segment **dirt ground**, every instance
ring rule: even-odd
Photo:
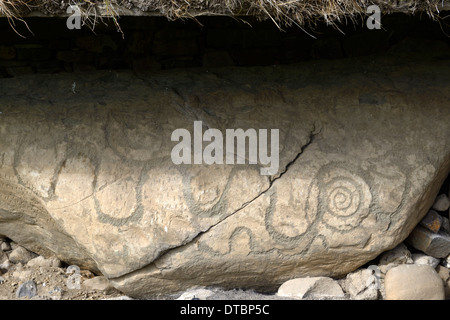
[[[23,265],[19,263],[11,266],[9,270],[0,276],[0,300],[128,300],[132,299],[119,291],[111,287],[106,291],[87,288],[82,284],[85,280],[93,278],[95,275],[86,270],[80,270],[80,285],[78,289],[74,288],[76,282],[68,270],[68,266],[60,267],[43,267]],[[196,298],[211,300],[271,300],[286,299],[271,295],[266,295],[251,291],[239,290],[232,290],[210,289],[211,294],[202,298],[202,294],[197,295],[196,290],[186,292],[183,300],[189,300]],[[18,298],[17,294],[20,285],[31,280],[35,282],[37,290],[37,295],[31,298],[25,297]],[[174,300],[179,298],[177,294],[173,296],[160,297],[156,300]]]
[[[82,272],[81,279],[81,284],[78,290],[69,284],[73,284],[70,278],[71,275],[66,273],[66,268],[48,267],[32,267],[19,265],[15,265],[6,273],[1,275],[2,279],[0,286],[0,299],[3,300],[90,300],[96,300],[116,298],[123,296],[123,294],[114,289],[107,292],[85,288],[82,283],[88,278],[94,276],[89,272]],[[21,284],[33,279],[36,284],[37,291],[37,295],[31,298],[25,297],[18,298],[16,295]]]
[[[125,298],[123,294],[111,286],[95,287],[91,285],[85,285],[85,281],[97,276],[88,270],[80,270],[73,267],[75,266],[69,266],[55,258],[52,260],[40,257],[36,263],[37,254],[22,249],[23,252],[21,256],[13,256],[12,251],[19,246],[5,239],[1,239],[0,243],[2,247],[0,259],[0,300],[93,300]],[[20,287],[26,283],[34,282],[35,287],[28,291]],[[28,295],[27,292],[33,292]]]

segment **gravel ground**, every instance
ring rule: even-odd
[[[123,296],[123,294],[111,287],[107,292],[83,287],[83,281],[95,277],[91,272],[82,270],[80,274],[81,285],[77,288],[73,281],[69,278],[71,274],[66,273],[67,268],[63,267],[42,267],[36,266],[32,267],[20,264],[13,265],[6,273],[1,275],[0,282],[0,300],[89,300],[108,299]],[[18,298],[17,293],[21,285],[32,280],[36,285],[36,295],[30,298],[26,296]]]

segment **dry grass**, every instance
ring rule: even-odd
[[[21,18],[20,10],[23,10],[24,7],[28,7],[27,3],[21,0],[0,0],[0,17],[3,16],[7,18],[10,25],[13,29],[19,36],[24,37],[16,30],[16,26],[15,21],[17,20],[23,23],[24,23],[28,30],[32,33],[25,21]]]
[[[123,33],[120,26],[118,22],[119,15],[110,0],[104,0],[100,3],[93,2],[89,0],[83,0],[82,2],[78,2],[70,0],[70,4],[78,6],[81,12],[81,25],[90,28],[94,33],[95,27],[99,22],[106,24],[105,19],[106,18],[112,19],[116,27],[119,32]],[[102,13],[99,13],[99,7],[103,8],[102,9]]]
[[[105,23],[104,18],[111,18],[119,31],[123,34],[123,33],[118,22],[119,15],[110,0],[103,0],[102,2],[86,0],[63,0],[59,2],[55,0],[0,0],[0,17],[6,17],[10,25],[19,36],[25,37],[16,30],[16,21],[22,22],[31,33],[32,33],[26,22],[22,17],[25,16],[32,11],[38,11],[44,13],[58,14],[65,15],[68,5],[76,5],[79,7],[81,15],[81,25],[86,26],[93,31],[98,22],[102,22]],[[100,5],[102,9],[102,14],[99,14],[99,9]]]
[[[203,15],[224,15],[239,18],[245,16],[252,16],[261,20],[270,19],[281,29],[285,26],[297,25],[302,28],[306,25],[314,27],[319,21],[338,28],[338,24],[353,22],[366,15],[366,8],[372,4],[378,5],[384,14],[396,11],[400,11],[413,14],[417,12],[426,12],[430,17],[435,18],[443,6],[450,7],[450,0],[321,0],[224,0],[218,1],[206,0],[73,0],[0,0],[0,16],[6,16],[14,27],[14,19],[18,19],[30,9],[30,4],[23,1],[33,1],[33,9],[46,13],[50,12],[54,14],[59,9],[62,15],[69,4],[78,4],[82,10],[83,24],[87,25],[93,29],[96,23],[104,17],[112,18],[118,30],[121,30],[117,20],[119,16],[116,9],[120,7],[135,8],[140,10],[157,12],[171,20],[197,17]],[[102,14],[98,14],[100,6]]]
[[[383,13],[398,11],[410,13],[424,12],[433,17],[445,3],[449,7],[450,1],[446,0],[365,0],[228,0],[216,1],[194,0],[149,0],[140,2],[139,0],[119,0],[119,4],[124,3],[137,3],[140,9],[158,11],[170,19],[191,18],[199,15],[216,14],[232,16],[252,16],[262,19],[271,19],[278,27],[296,25],[301,26],[314,24],[321,22],[335,26],[339,23],[345,23],[366,15],[366,8],[373,4],[378,5]]]

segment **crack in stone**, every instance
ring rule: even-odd
[[[78,204],[88,199],[93,197],[94,195],[94,193],[91,193],[91,194],[75,202],[62,207],[54,208],[51,209],[53,210],[61,210]]]
[[[129,273],[132,273],[139,270],[144,268],[150,264],[154,263],[153,264],[157,269],[162,270],[167,268],[162,267],[158,267],[155,262],[157,260],[166,254],[170,251],[183,247],[197,240],[201,236],[206,233],[214,227],[223,222],[237,213],[244,209],[250,204],[269,191],[272,187],[275,181],[279,180],[298,159],[313,142],[316,136],[321,133],[322,129],[321,127],[317,128],[315,123],[313,129],[309,133],[307,142],[301,147],[301,149],[292,160],[288,162],[284,169],[277,177],[273,178],[269,178],[269,185],[266,189],[262,191],[252,199],[244,203],[241,207],[237,209],[233,212],[217,222],[206,229],[201,231],[191,238],[190,237],[187,241],[163,251],[148,264],[145,266]],[[125,276],[126,274],[122,275]]]
[[[314,128],[309,134],[308,140],[305,145],[302,146],[300,152],[296,154],[296,156],[288,163],[287,164],[284,169],[278,176],[279,177],[272,178],[268,178],[270,179],[270,183],[269,188],[262,193],[262,194],[268,191],[272,186],[274,182],[282,177],[287,171],[289,167],[297,161],[301,154],[303,154],[306,149],[307,148],[312,144],[316,136],[321,133],[321,128],[318,129],[318,132],[316,126],[314,123]]]

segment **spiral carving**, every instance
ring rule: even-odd
[[[328,210],[335,215],[342,216],[349,216],[355,213],[359,209],[360,201],[362,196],[359,189],[358,190],[354,181],[343,180],[341,181],[337,180],[327,185],[327,189],[326,193],[327,197],[326,201]]]
[[[318,194],[318,212],[324,223],[333,228],[343,231],[349,230],[355,228],[369,214],[372,201],[372,196],[370,188],[363,178],[361,173],[332,165],[327,165],[322,167],[317,176]]]

